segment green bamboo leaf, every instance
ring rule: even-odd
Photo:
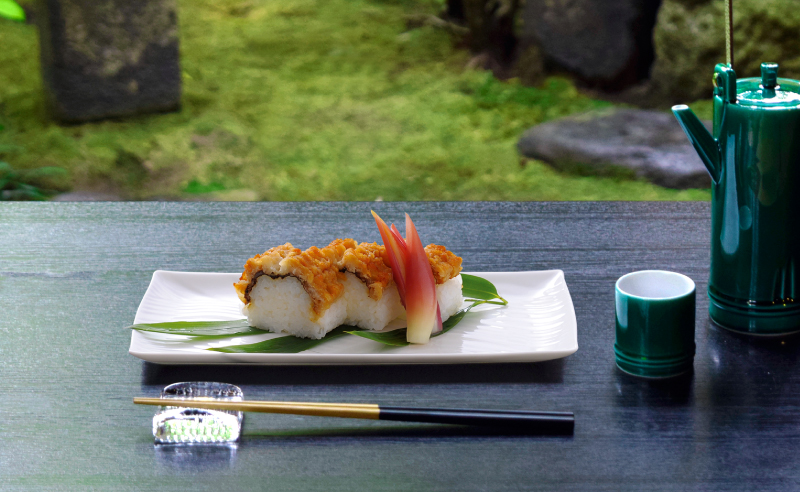
[[[507,301],[499,295],[494,285],[489,281],[483,278],[467,274],[461,274],[462,278],[462,295],[468,300],[489,300],[500,299],[499,303],[496,302],[492,304],[499,304],[506,305]]]
[[[406,346],[410,344],[407,341],[407,329],[405,328],[384,332],[352,331],[346,332],[349,334],[358,336],[372,340],[386,345],[395,346]]]
[[[25,12],[15,1],[11,0],[0,0],[0,16],[8,19],[17,21],[24,22],[26,17]]]
[[[445,333],[458,324],[463,318],[472,308],[478,304],[478,302],[474,302],[474,303],[463,309],[455,313],[442,323],[443,329],[442,331],[434,336],[438,336]]]
[[[149,324],[136,324],[127,328],[145,332],[150,332],[193,337],[192,341],[210,340],[235,336],[246,336],[267,333],[264,331],[250,326],[247,320],[222,321],[185,321]]]
[[[350,330],[359,330],[359,328],[346,325],[342,325],[329,332],[326,336],[321,339],[313,339],[301,338],[293,336],[284,336],[263,341],[251,344],[235,345],[217,348],[210,348],[205,350],[227,353],[298,353],[312,348],[327,341],[343,336]]]

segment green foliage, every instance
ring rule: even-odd
[[[226,189],[225,185],[219,182],[213,182],[205,184],[195,179],[187,184],[183,189],[184,193],[195,194],[204,194],[222,191]]]
[[[0,123],[7,127],[0,135],[0,147],[14,148],[13,162],[20,167],[60,166],[69,170],[77,188],[114,186],[127,198],[175,197],[185,198],[285,200],[594,200],[709,199],[707,190],[674,191],[617,176],[599,178],[559,172],[538,161],[520,159],[515,146],[520,134],[530,126],[560,116],[610,105],[581,94],[567,79],[551,78],[540,87],[526,87],[515,81],[499,81],[486,71],[468,69],[469,56],[446,31],[429,26],[408,28],[407,17],[436,14],[442,9],[440,0],[179,0],[183,89],[182,112],[62,127],[49,122],[44,110],[34,26],[11,24],[0,29],[0,65],[14,70],[0,70]]]
[[[16,21],[24,22],[26,18],[24,10],[13,0],[0,0],[0,17]]]
[[[53,167],[46,167],[30,170],[16,170],[7,163],[0,161],[0,201],[23,200],[46,200],[57,192],[54,190],[40,187],[42,183],[53,177],[62,177],[65,173],[64,169]]]

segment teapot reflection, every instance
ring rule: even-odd
[[[206,471],[210,469],[227,469],[235,466],[238,443],[198,443],[196,444],[155,444],[154,448],[156,463],[162,467],[186,471]]]

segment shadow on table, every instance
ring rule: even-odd
[[[564,359],[533,363],[429,365],[314,366],[266,366],[160,365],[143,361],[142,380],[143,385],[166,385],[182,381],[222,381],[236,385],[275,383],[283,385],[358,384],[436,384],[459,383],[562,383]]]
[[[242,443],[249,445],[266,443],[284,443],[288,441],[295,442],[345,439],[372,440],[376,441],[401,438],[422,438],[426,437],[437,438],[447,437],[458,438],[466,438],[486,436],[530,438],[535,437],[544,437],[550,439],[573,440],[572,434],[535,432],[527,432],[511,429],[497,429],[450,425],[420,424],[411,424],[407,426],[389,425],[378,427],[358,427],[294,428],[290,430],[266,429],[245,430],[242,435]]]
[[[210,470],[217,470],[231,468],[235,464],[239,443],[227,443],[225,444],[193,444],[189,445],[179,444],[154,445],[154,451],[156,464],[169,469],[192,472],[206,472]]]
[[[244,430],[240,442],[229,444],[159,444],[154,446],[155,459],[158,466],[176,471],[197,473],[235,468],[238,451],[248,448],[261,448],[278,447],[282,450],[295,446],[305,446],[309,444],[344,444],[356,442],[360,445],[366,442],[395,442],[406,439],[416,442],[425,438],[436,439],[438,443],[443,439],[501,438],[505,440],[512,439],[543,439],[554,442],[567,442],[573,439],[572,435],[527,434],[503,429],[484,429],[464,426],[432,425],[423,424],[406,426],[390,425],[375,427],[294,428],[290,430],[270,429]]]

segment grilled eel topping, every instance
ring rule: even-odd
[[[250,292],[260,276],[266,275],[272,278],[296,277],[311,299],[315,319],[322,315],[343,292],[344,272],[354,273],[367,287],[370,299],[380,300],[386,288],[393,278],[384,246],[373,243],[359,243],[349,238],[335,240],[323,248],[312,247],[302,251],[288,243],[278,246],[247,260],[242,276],[234,285],[239,297],[245,305],[250,304]],[[425,248],[436,283],[441,284],[460,274],[462,259],[442,246],[431,244]]]

